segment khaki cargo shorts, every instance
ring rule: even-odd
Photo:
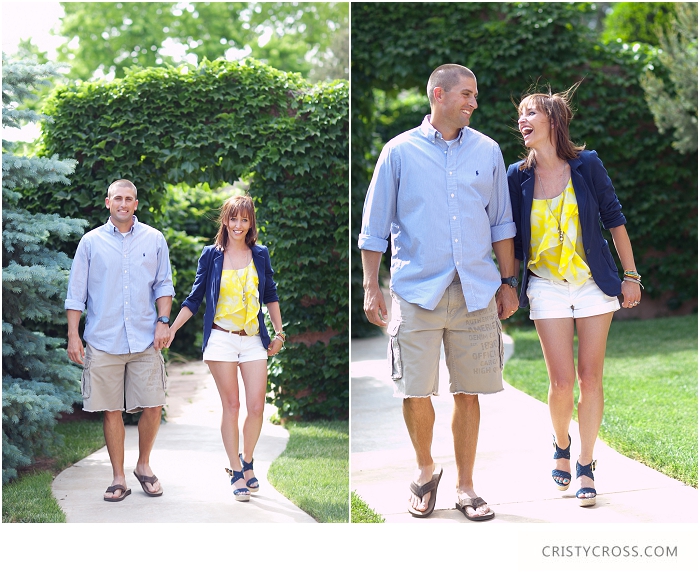
[[[157,407],[165,405],[166,378],[164,362],[161,352],[152,347],[138,353],[111,354],[98,350],[87,343],[81,383],[84,411],[126,411],[130,413],[137,413],[148,407]]]
[[[388,356],[394,387],[394,397],[402,398],[438,396],[440,345],[444,343],[445,357],[449,375],[450,393],[487,394],[502,391],[503,349],[501,326],[494,297],[487,308],[473,312],[468,312],[460,281],[457,277],[448,288],[434,311],[430,311],[408,302],[392,292],[392,318],[387,329],[390,340],[388,348]]]

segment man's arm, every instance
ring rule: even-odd
[[[154,348],[158,351],[167,346],[170,339],[170,330],[169,325],[160,322],[156,322],[156,325],[154,339]],[[164,296],[156,299],[156,304],[158,317],[165,316],[169,318],[170,316],[172,301],[172,296]]]
[[[361,250],[362,257],[363,273],[364,301],[364,311],[370,323],[382,327],[387,325],[387,321],[388,315],[385,300],[379,285],[379,269],[382,256],[382,252],[377,252],[365,250]]]
[[[515,275],[515,267],[514,244],[513,237],[493,243],[492,245],[498,264],[501,275],[503,278]],[[500,319],[507,319],[517,311],[519,305],[517,293],[517,288],[511,287],[503,284],[496,293],[496,300],[498,308],[498,315]]]
[[[68,327],[68,338],[67,353],[70,360],[74,362],[82,365],[84,362],[85,351],[81,339],[79,332],[79,324],[82,312],[78,310],[67,309],[66,311]]]

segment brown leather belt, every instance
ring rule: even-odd
[[[528,270],[530,275],[536,277],[540,279],[545,279],[543,278],[542,278],[530,270]],[[568,280],[562,278],[562,281],[567,282]]]
[[[245,330],[236,331],[228,330],[225,329],[213,323],[212,325],[212,329],[213,329],[226,332],[235,335],[240,335],[242,336],[247,335],[245,331]]]

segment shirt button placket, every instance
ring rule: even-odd
[[[460,243],[461,231],[459,216],[459,197],[456,193],[458,189],[457,180],[459,173],[452,150],[456,143],[453,143],[448,150],[446,157],[446,166],[448,187],[449,195],[448,202],[450,218],[450,229],[453,240],[453,259],[456,266],[461,260],[461,247]]]

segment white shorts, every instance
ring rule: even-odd
[[[620,309],[620,305],[617,297],[606,295],[590,277],[584,284],[577,286],[565,281],[555,281],[530,275],[528,282],[527,293],[530,305],[530,319],[580,318],[606,314]]]
[[[203,354],[203,361],[220,361],[241,363],[258,360],[268,360],[267,350],[263,347],[261,339],[259,335],[250,336],[233,334],[218,330],[212,329],[208,342]]]

